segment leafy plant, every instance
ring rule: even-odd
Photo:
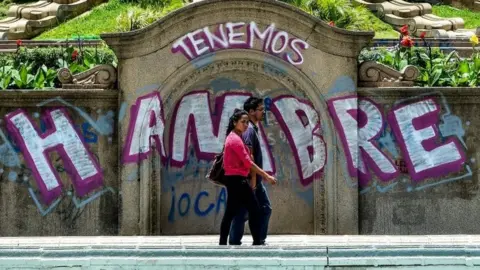
[[[131,31],[143,28],[150,24],[154,22],[162,16],[162,12],[150,10],[146,11],[137,7],[135,7],[120,15],[117,19],[118,24],[117,31]]]
[[[120,3],[125,3],[138,5],[143,8],[156,7],[162,9],[169,6],[174,5],[180,2],[183,6],[184,3],[190,2],[192,1],[168,0],[120,0]]]
[[[456,51],[445,54],[437,48],[432,48],[422,36],[426,48],[422,48],[405,46],[399,46],[405,44],[404,39],[396,46],[392,48],[369,49],[361,54],[360,61],[370,60],[379,62],[400,71],[407,65],[414,65],[419,69],[420,74],[415,83],[420,86],[431,86],[471,87],[480,86],[480,52],[475,48],[477,41],[472,37],[473,52],[471,58],[461,58]]]
[[[182,7],[185,3],[181,0],[172,0],[167,2],[158,1],[157,6],[150,4],[150,8],[146,9],[142,4],[140,7],[134,7],[123,13],[117,17],[117,26],[116,30],[124,32],[127,31],[131,31],[143,28],[153,23],[166,14],[172,11]]]
[[[15,54],[4,55],[0,55],[0,89],[34,89],[38,90],[57,87],[60,86],[57,76],[58,69],[63,68],[67,68],[74,74],[88,70],[99,64],[111,64],[116,65],[116,59],[114,55],[104,48],[100,49],[84,48],[81,42],[74,43],[62,48],[34,49],[28,49],[20,46]]]
[[[12,61],[4,61],[0,63],[2,63],[2,67],[0,69],[0,89],[4,90],[7,89],[10,85],[13,79],[12,76]]]
[[[281,2],[285,2],[295,6],[316,17],[329,23],[330,25],[355,31],[375,31],[377,35],[384,37],[397,37],[398,33],[394,31],[393,27],[383,22],[378,18],[363,5],[359,5],[353,6],[352,1],[346,0],[280,0]]]

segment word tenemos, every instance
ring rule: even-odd
[[[250,49],[254,49],[256,39],[262,42],[262,50],[285,60],[294,65],[302,65],[304,58],[301,52],[309,48],[308,43],[296,37],[291,37],[287,32],[276,30],[275,25],[273,23],[261,31],[256,23],[252,21],[251,23],[239,22],[229,22],[222,24],[216,25],[214,32],[207,26],[188,33],[173,43],[172,48],[173,53],[181,52],[187,59],[192,60],[206,53],[220,50],[237,48]]]

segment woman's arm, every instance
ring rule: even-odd
[[[277,181],[274,177],[265,172],[264,170],[259,167],[254,163],[253,163],[250,169],[252,175],[258,174],[264,178],[265,180],[273,185],[275,185]]]

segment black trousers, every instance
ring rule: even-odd
[[[259,220],[260,208],[253,191],[250,186],[246,177],[240,176],[226,176],[227,200],[226,209],[221,224],[219,245],[226,245],[232,221],[234,217],[238,214],[242,207],[246,208],[249,214],[249,225],[253,240],[253,245],[261,245],[260,234]]]

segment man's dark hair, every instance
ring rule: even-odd
[[[244,110],[248,112],[250,112],[250,110],[256,110],[259,106],[263,104],[263,99],[261,98],[253,97],[249,97],[244,103]]]

